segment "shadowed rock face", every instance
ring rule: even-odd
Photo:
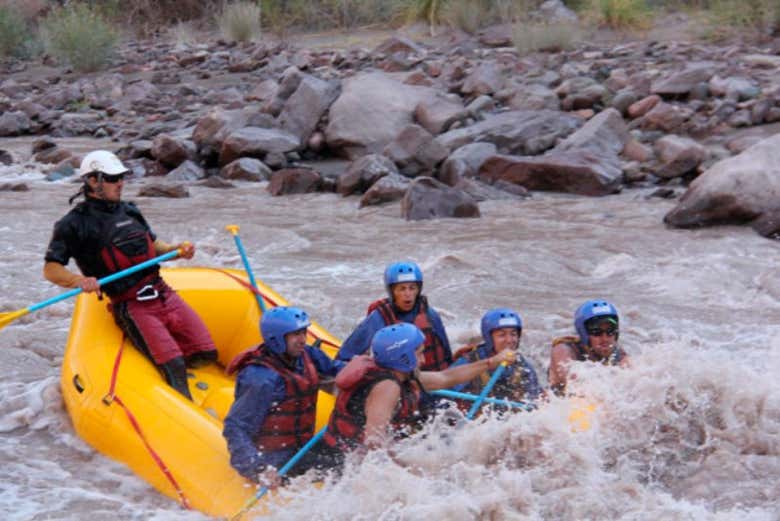
[[[720,161],[692,182],[689,188],[680,200],[677,206],[664,217],[664,222],[669,225],[682,228],[719,224],[741,224],[752,220],[767,212],[780,208],[780,154],[776,153],[780,145],[780,135],[776,135],[749,148],[737,156]]]

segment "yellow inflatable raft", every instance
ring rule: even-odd
[[[206,268],[171,268],[162,270],[163,277],[203,318],[218,348],[220,366],[214,364],[189,371],[189,382],[194,404],[166,385],[153,365],[132,346],[115,324],[104,301],[83,293],[77,299],[62,367],[61,386],[66,406],[76,431],[83,439],[106,456],[124,463],[162,493],[179,501],[186,507],[196,509],[209,515],[223,517],[236,514],[257,489],[230,467],[226,443],[222,435],[223,420],[233,401],[234,379],[225,375],[222,369],[236,354],[261,342],[258,325],[261,312],[243,271]],[[333,357],[338,341],[315,323],[310,329],[311,341],[322,338],[325,350]],[[317,429],[326,423],[334,402],[332,395],[320,392]],[[272,290],[259,282],[259,289],[268,307],[287,303]]]

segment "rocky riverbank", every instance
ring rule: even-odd
[[[137,178],[151,177],[160,182],[145,182],[141,195],[186,196],[190,182],[229,188],[232,180],[269,181],[265,187],[274,195],[318,191],[360,195],[361,207],[401,200],[401,215],[409,220],[437,217],[479,217],[479,201],[498,198],[524,199],[537,189],[600,197],[634,187],[658,187],[654,195],[681,199],[664,220],[670,226],[689,227],[726,223],[751,223],[763,236],[780,236],[780,162],[775,150],[780,143],[780,39],[759,44],[736,42],[717,44],[678,40],[580,44],[575,50],[520,55],[512,43],[512,28],[498,25],[473,36],[454,33],[418,41],[395,33],[374,46],[329,47],[263,42],[239,45],[215,39],[189,45],[158,41],[128,41],[111,70],[79,76],[66,70],[27,63],[7,63],[0,86],[0,137],[38,136],[28,155],[0,150],[0,164],[28,164],[55,180],[73,174],[80,155],[57,144],[57,138],[77,136],[110,139]],[[318,167],[334,157],[342,161],[337,168]],[[13,182],[0,189],[25,189]]]

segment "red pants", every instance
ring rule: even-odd
[[[134,345],[159,366],[177,357],[187,357],[200,352],[216,351],[216,347],[204,323],[189,305],[174,291],[165,285],[157,299],[143,301],[129,300],[111,305],[117,325],[128,335]]]

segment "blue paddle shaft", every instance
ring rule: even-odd
[[[466,416],[467,419],[471,420],[478,411],[483,402],[498,380],[503,372],[505,367],[502,363],[494,372],[489,381],[482,390],[478,397],[472,405]]]
[[[253,272],[249,264],[249,262],[241,240],[237,232],[232,234],[233,235],[236,246],[242,259],[243,264],[252,286],[257,289],[257,284]],[[266,312],[266,308],[262,296],[256,293],[256,298],[262,312]]]
[[[473,394],[449,390],[435,390],[428,393],[430,394],[452,399],[459,399],[472,401],[476,401],[479,397]],[[483,401],[483,403],[487,403],[506,406],[512,408],[530,410],[534,407],[526,403],[495,398],[486,397]]]
[[[133,266],[124,270],[115,273],[102,278],[97,281],[100,286],[104,285],[162,262],[176,257],[179,253],[177,249]],[[28,311],[32,312],[47,306],[67,299],[77,295],[83,291],[80,287],[74,289],[59,295],[32,305],[28,307]]]
[[[278,476],[285,476],[290,470],[313,446],[317,444],[324,435],[327,428],[327,425],[318,432],[293,456],[287,462],[278,472]],[[265,486],[263,486],[242,510],[240,513],[243,513],[247,511],[268,492],[269,488]]]

